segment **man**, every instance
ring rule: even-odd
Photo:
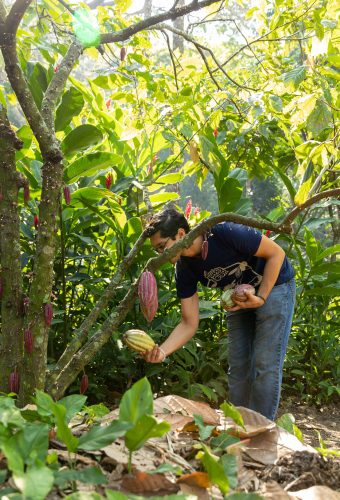
[[[256,295],[246,292],[247,300],[227,309],[229,383],[229,399],[234,405],[247,407],[259,412],[271,420],[275,419],[280,397],[283,364],[291,326],[295,300],[295,290],[294,271],[282,248],[274,242],[253,228],[233,223],[224,222],[214,226],[206,236],[208,243],[208,254],[205,260],[200,256],[204,237],[199,235],[189,248],[182,249],[171,261],[176,267],[175,271],[177,294],[181,301],[181,320],[163,344],[143,354],[144,360],[154,363],[162,362],[166,357],[181,347],[191,339],[197,330],[199,322],[199,302],[196,283],[200,282],[205,286],[226,289],[242,283],[252,284],[256,290]],[[153,217],[148,226],[147,233],[156,252],[161,253],[168,249],[189,232],[190,228],[184,215],[174,209],[166,209]]]

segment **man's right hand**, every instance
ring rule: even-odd
[[[157,345],[152,349],[143,353],[140,353],[141,357],[146,361],[152,363],[160,363],[165,360],[166,355],[164,351]]]

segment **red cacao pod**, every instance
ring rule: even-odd
[[[38,215],[34,215],[34,225],[36,229],[38,228],[39,224],[39,219]]]
[[[63,189],[64,196],[65,202],[68,206],[70,204],[71,200],[71,194],[69,186],[65,186]]]
[[[200,212],[200,211],[199,207],[195,207],[194,212],[194,216],[198,215]]]
[[[213,132],[214,137],[216,138],[217,137],[219,132],[218,133],[218,129],[215,129]]]
[[[89,383],[88,376],[85,374],[83,374],[80,385],[80,394],[83,394],[87,391]]]
[[[240,284],[235,287],[234,290],[232,297],[233,300],[241,301],[242,302],[247,300],[247,296],[244,291],[249,291],[253,294],[255,294],[255,289],[252,285],[248,284]]]
[[[44,314],[45,324],[46,326],[50,326],[52,322],[53,316],[53,307],[51,303],[48,303],[44,304]]]
[[[201,250],[201,258],[205,261],[208,255],[208,241],[205,239],[204,239]]]
[[[145,318],[150,322],[154,317],[157,311],[158,307],[158,296],[157,283],[154,275],[149,271],[144,271],[141,276],[138,287],[138,293],[140,301],[141,310]]]
[[[124,61],[126,56],[126,52],[127,52],[125,47],[122,47],[120,50],[120,60],[123,62]]]
[[[30,198],[30,190],[29,185],[28,183],[24,185],[24,203],[27,204]]]
[[[268,230],[265,232],[265,236],[268,237],[269,237],[269,236],[271,232],[272,231]]]
[[[30,328],[29,328],[25,330],[24,335],[24,341],[25,349],[28,354],[32,354],[34,346],[34,341],[32,332]]]
[[[11,372],[9,379],[9,388],[10,392],[13,392],[17,394],[19,393],[20,385],[20,376],[18,372],[16,366],[13,372]]]
[[[112,173],[110,173],[106,176],[105,181],[106,190],[107,189],[109,190],[111,186],[113,181],[113,177]]]

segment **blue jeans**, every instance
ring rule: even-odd
[[[229,398],[234,405],[247,407],[260,413],[271,420],[275,419],[280,397],[283,365],[293,317],[296,289],[294,278],[283,284],[274,286],[263,306],[255,309],[246,309],[227,313],[228,339],[228,352],[229,370],[228,374]]]

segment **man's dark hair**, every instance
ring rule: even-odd
[[[187,234],[190,230],[190,227],[187,220],[183,214],[173,208],[168,208],[154,215],[150,221],[146,229],[146,236],[149,237],[153,236],[156,232],[160,231],[161,238],[170,237],[174,239],[176,235],[179,228],[183,228]]]

